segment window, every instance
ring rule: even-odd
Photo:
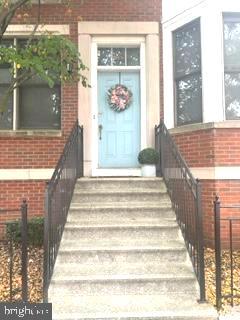
[[[99,48],[98,49],[98,66],[140,66],[140,48],[138,47],[131,47],[127,48],[123,47],[101,47]]]
[[[173,33],[174,66],[175,97],[175,122],[177,126],[194,123],[202,122],[202,89],[201,66],[201,48],[200,25],[200,21],[199,19],[182,27]]]
[[[31,130],[38,129],[60,129],[61,123],[60,94],[61,91],[60,84],[56,84],[53,88],[49,88],[48,84],[38,77],[32,78],[34,79],[29,80],[16,89],[8,101],[7,107],[2,115],[0,115],[0,129],[4,130],[31,129]],[[11,80],[10,66],[6,64],[0,64],[0,99],[6,91]],[[13,39],[11,40],[4,40],[1,45],[9,46],[14,44],[17,45],[24,45],[25,41]]]
[[[224,17],[224,65],[225,73],[224,71],[225,89],[225,112],[226,120],[240,120],[240,15],[234,15],[232,16]]]

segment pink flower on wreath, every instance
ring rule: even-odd
[[[108,90],[107,96],[108,102],[110,106],[113,110],[118,111],[118,112],[123,111],[127,108],[128,108],[132,101],[132,93],[126,86],[118,84]]]

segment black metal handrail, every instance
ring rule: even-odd
[[[222,205],[218,197],[216,197],[214,203],[214,220],[215,242],[215,253],[216,275],[216,303],[217,309],[220,309],[222,305],[222,299],[226,298],[230,298],[231,303],[232,307],[234,303],[234,298],[240,298],[240,289],[236,290],[235,286],[234,275],[234,242],[239,240],[240,215],[240,213],[238,217],[234,216],[229,216],[221,217],[221,209],[240,209],[240,204],[234,205]],[[221,229],[224,228],[225,238],[227,234],[229,236],[227,248],[227,251],[229,259],[227,265],[225,261],[224,274],[222,271],[222,234]],[[230,270],[230,282],[225,281],[225,285],[228,283],[230,284],[230,289],[224,291],[228,293],[222,294],[222,283],[227,274]],[[234,226],[236,224],[238,239],[235,239]],[[239,252],[238,250],[237,256],[239,256]],[[238,273],[238,266],[236,271]],[[238,276],[238,283],[239,281],[239,274]]]
[[[20,221],[21,243],[21,288],[16,288],[17,290],[22,292],[22,302],[28,302],[28,234],[27,236],[28,230],[27,226],[28,222],[27,214],[28,216],[28,205],[26,199],[24,199],[21,204],[20,208],[8,209],[0,209],[0,213],[8,213],[6,214],[12,213],[17,214],[15,213],[20,213]],[[13,258],[14,252],[13,233],[12,224],[9,224],[9,229],[7,235],[8,244],[9,260],[9,301],[12,302],[13,300],[13,287],[14,267],[14,263]]]
[[[54,265],[57,257],[58,251],[66,221],[68,212],[72,197],[75,184],[78,178],[83,176],[83,127],[79,126],[77,121],[76,122],[67,141],[62,154],[58,162],[55,170],[50,181],[47,185],[45,196],[45,207],[44,230],[44,268],[43,291],[43,299],[46,303],[48,299],[48,289],[53,272]]]
[[[160,160],[157,166],[157,174],[163,177],[172,202],[173,208],[176,214],[177,221],[181,229],[186,245],[188,251],[200,286],[200,302],[206,301],[205,292],[204,254],[203,235],[203,229],[201,203],[201,189],[199,181],[195,179],[178,149],[174,141],[163,122],[162,120],[159,125],[155,127],[155,148],[160,152]]]

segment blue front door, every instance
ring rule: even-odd
[[[140,122],[141,117],[140,96],[140,87],[139,72],[98,72],[98,115],[99,134],[98,138],[99,144],[99,168],[134,168],[139,166],[137,158],[138,153],[140,150]],[[132,91],[132,102],[128,108],[120,112],[113,110],[108,103],[107,94],[108,90],[117,84],[122,84]]]

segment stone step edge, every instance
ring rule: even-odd
[[[144,205],[145,204],[141,202],[135,203],[131,202],[131,203],[124,202],[126,203],[119,204],[119,202],[113,202],[95,203],[91,203],[87,204],[87,203],[82,204],[80,201],[78,205],[76,202],[75,202],[71,204],[69,211],[74,210],[79,210],[84,209],[82,210],[89,209],[113,209],[122,210],[120,209],[127,210],[125,209],[132,210],[136,210],[140,209],[149,210],[167,209],[172,211],[173,212],[174,212],[172,208],[170,200],[165,202],[165,200],[158,203],[153,204],[148,202]]]
[[[90,229],[94,229],[101,230],[99,229],[105,230],[109,230],[113,229],[117,230],[122,229],[164,229],[168,228],[173,229],[179,229],[179,228],[178,224],[174,221],[167,221],[171,223],[167,224],[149,224],[129,225],[124,224],[108,225],[80,225],[82,224],[76,225],[77,224],[74,225],[71,223],[70,222],[66,223],[65,228],[64,230],[68,230],[69,231],[70,229],[74,230],[83,229],[85,230]]]
[[[118,189],[114,190],[103,189],[95,190],[91,190],[79,189],[77,188],[74,192],[75,195],[94,195],[96,194],[101,195],[108,194],[113,195],[132,194],[141,194],[146,195],[150,194],[168,195],[166,190],[162,190],[154,189],[152,190],[148,188],[144,189],[128,189],[128,188],[121,190]]]
[[[145,182],[152,181],[164,181],[162,177],[100,177],[102,178],[94,177],[83,177],[78,179],[77,178],[77,182],[89,182],[89,181],[93,182],[95,181],[100,182],[105,181],[114,181],[112,182],[119,181],[125,181],[123,182],[130,181],[147,181]]]
[[[183,281],[190,280],[196,281],[196,279],[193,273],[189,270],[189,273],[183,274],[167,273],[169,274],[144,274],[140,275],[136,274],[136,275],[132,274],[126,275],[106,275],[90,276],[92,275],[86,276],[75,276],[75,278],[66,276],[64,278],[53,276],[52,280],[52,284],[63,283],[72,284],[72,283],[76,284],[79,282],[99,282],[118,281],[125,282],[136,281],[140,282],[155,281],[169,281],[173,280],[177,282],[179,281]]]
[[[218,316],[211,313],[210,314],[206,313],[205,315],[200,315],[196,312],[186,311],[162,311],[164,312],[135,313],[104,313],[98,314],[100,313],[94,314],[96,313],[89,314],[89,313],[85,315],[77,313],[71,313],[70,317],[68,313],[60,314],[55,318],[53,313],[53,320],[121,320],[178,320],[217,320]]]
[[[148,252],[165,251],[170,252],[181,251],[185,251],[187,252],[186,248],[184,245],[180,245],[175,247],[170,247],[150,246],[144,246],[146,247],[140,246],[136,247],[122,246],[118,246],[98,247],[99,246],[93,247],[89,247],[85,246],[80,248],[78,247],[68,247],[65,245],[64,247],[60,247],[59,251],[59,255],[65,252],[68,253],[74,252],[75,254],[78,252],[94,252],[98,251],[103,252],[120,252],[118,253],[125,252]],[[75,240],[70,242],[75,243]],[[66,244],[69,245],[69,242]]]

